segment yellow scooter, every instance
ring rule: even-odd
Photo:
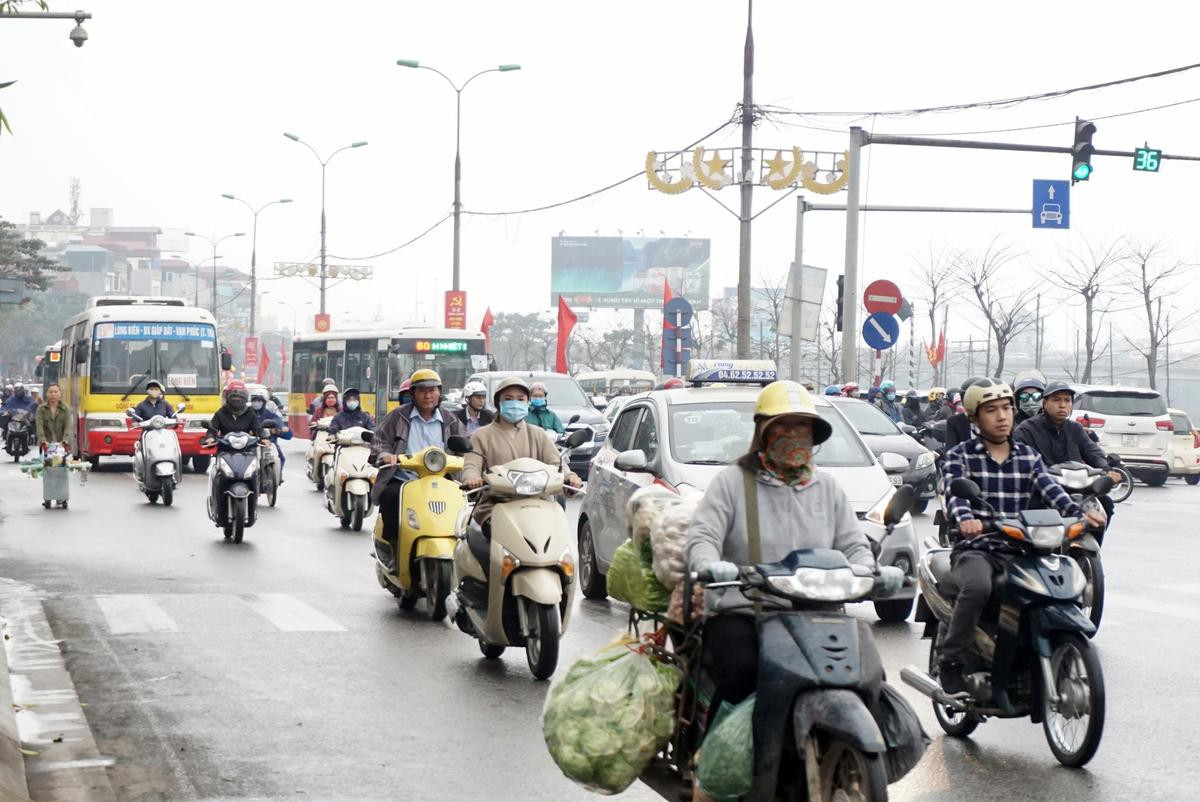
[[[462,471],[463,458],[436,447],[429,447],[413,455],[403,455],[396,467],[416,473],[418,478],[405,482],[401,491],[397,549],[384,538],[382,509],[376,519],[373,538],[376,574],[379,585],[396,596],[401,610],[412,609],[423,596],[426,600],[428,616],[434,621],[440,621],[446,617],[446,601],[451,589],[452,564],[459,518],[468,514],[467,498],[459,484],[447,476]]]

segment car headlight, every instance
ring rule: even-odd
[[[426,451],[423,460],[424,468],[431,473],[438,474],[444,471],[447,463],[446,455],[444,451],[435,448]]]
[[[516,494],[524,496],[539,496],[543,494],[549,482],[549,474],[547,470],[527,472],[509,471],[508,478],[513,485]]]
[[[227,460],[223,459],[219,459],[217,462],[218,467],[222,475],[232,479],[235,475],[231,466]]]
[[[935,463],[935,455],[931,452],[926,452],[918,455],[914,465],[914,469],[921,470],[933,466]]]
[[[768,583],[776,590],[786,595],[800,599],[830,602],[843,602],[861,598],[869,594],[875,585],[872,577],[856,576],[851,568],[822,569],[801,567],[791,575],[771,576],[767,577]]]

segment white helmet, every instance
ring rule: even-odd
[[[468,398],[477,395],[487,395],[487,388],[481,381],[470,381],[465,386],[463,392],[464,397]]]
[[[963,402],[964,408],[969,416],[974,416],[980,406],[989,402],[1003,399],[1007,399],[1015,403],[1014,392],[1008,384],[985,378],[976,381],[967,388]]]

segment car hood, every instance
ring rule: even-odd
[[[858,467],[818,467],[819,471],[823,472],[835,480],[846,494],[856,514],[864,513],[871,509],[892,487],[883,469],[878,465]],[[675,465],[675,477],[679,482],[684,483],[703,491],[716,476],[728,466],[722,465],[713,466],[705,465]]]
[[[550,409],[557,415],[565,426],[573,416],[578,415],[579,419],[575,425],[583,425],[594,426],[598,424],[609,424],[602,412],[592,407],[550,405]]]
[[[860,434],[862,438],[872,452],[876,457],[887,452],[896,453],[910,460],[928,450],[911,437],[904,434],[877,435],[871,434]]]

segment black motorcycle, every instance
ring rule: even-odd
[[[765,611],[759,617],[759,681],[753,712],[754,780],[746,800],[849,800],[873,802],[887,799],[887,784],[896,781],[916,764],[928,743],[912,710],[884,680],[883,667],[867,621],[844,613],[843,604],[870,599],[880,578],[871,571],[851,566],[839,550],[796,550],[779,562],[741,567],[736,581],[715,583],[707,572],[685,576],[683,620],[692,621],[691,601],[695,582],[706,583],[707,589],[738,588],[751,599],[771,597],[792,607]],[[672,650],[663,649],[662,657],[679,665],[686,676],[679,692],[676,731],[669,745],[643,774],[642,780],[669,799],[687,790],[710,718],[709,706],[716,686],[705,661],[704,626],[702,619],[686,627],[668,624]],[[910,486],[902,486],[889,503],[884,519],[889,532],[911,508],[916,495]],[[888,726],[899,718],[910,726]]]
[[[1089,527],[1084,534],[1065,543],[1060,553],[1075,560],[1087,579],[1087,586],[1080,606],[1098,630],[1102,618],[1105,596],[1105,582],[1100,550],[1107,527]],[[1099,498],[1112,490],[1113,483],[1105,470],[1092,467],[1080,462],[1067,462],[1048,467],[1048,472],[1071,496],[1074,501],[1085,511],[1104,511]]]
[[[1059,553],[1065,543],[1085,535],[1084,522],[1060,517],[1056,510],[1026,510],[1016,519],[997,519],[985,535],[1009,538],[1021,551],[1010,559],[975,632],[972,654],[979,667],[965,676],[966,691],[950,695],[943,690],[936,676],[957,590],[952,574],[949,549],[931,549],[922,556],[918,578],[921,591],[915,618],[926,626],[923,637],[932,638],[928,674],[911,665],[900,671],[904,681],[933,700],[934,713],[944,732],[955,737],[966,737],[988,718],[1025,718],[1042,723],[1046,739],[1058,762],[1071,767],[1083,766],[1094,756],[1101,739],[1105,714],[1105,690],[1099,657],[1089,639],[1096,627],[1080,608],[1087,581],[1075,562]],[[977,484],[962,478],[953,481],[951,493],[989,509]],[[1097,492],[1108,478],[1096,479]]]
[[[268,425],[259,436],[243,432],[233,432],[216,438],[216,456],[209,470],[209,493],[207,507],[209,516],[216,526],[223,528],[225,540],[242,543],[245,528],[253,526],[256,520],[260,465],[258,458],[258,447],[261,440],[269,436],[269,431],[272,427]]]
[[[29,452],[32,435],[32,413],[24,410],[16,410],[9,415],[5,428],[5,451],[13,457],[13,461],[17,462]]]

